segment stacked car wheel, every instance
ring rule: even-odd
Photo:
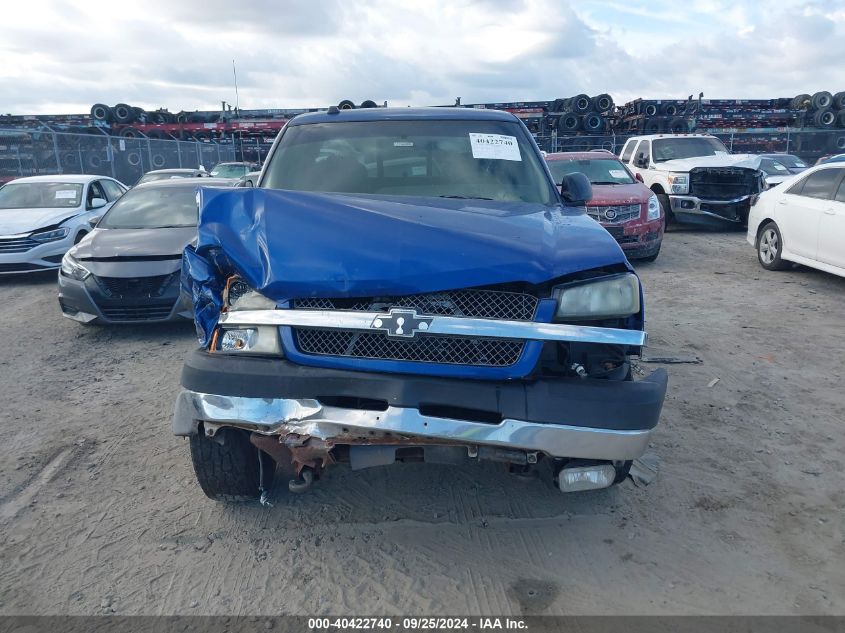
[[[796,115],[796,123],[798,127],[815,128],[822,130],[845,129],[845,91],[841,91],[834,94],[828,91],[820,91],[813,94],[799,94],[791,100],[790,105],[791,109],[802,111]],[[845,133],[836,133],[829,138],[825,148],[818,147],[817,151],[842,152],[845,148]],[[818,139],[802,138],[802,143],[806,145],[818,145]]]
[[[549,106],[549,120],[550,126],[557,129],[559,134],[569,134],[580,131],[588,132],[593,134],[601,132],[609,128],[608,116],[612,114],[614,109],[614,102],[611,96],[605,93],[592,97],[582,93],[569,98],[563,98],[555,99]]]

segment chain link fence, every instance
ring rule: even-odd
[[[731,152],[756,154],[769,153],[788,153],[798,155],[810,164],[814,163],[819,157],[830,154],[845,153],[845,130],[807,131],[786,128],[775,132],[757,132],[753,131],[735,132],[726,131],[712,134],[721,139]],[[553,134],[548,136],[537,136],[536,140],[541,149],[550,152],[585,151],[603,149],[619,155],[626,141],[634,135],[586,135],[566,136]]]
[[[234,144],[227,143],[166,140],[146,138],[125,138],[102,135],[60,133],[56,132],[7,129],[0,128],[0,183],[23,176],[62,174],[88,174],[109,176],[131,186],[147,171],[168,168],[197,168],[201,166],[209,170],[218,162],[238,160]]]

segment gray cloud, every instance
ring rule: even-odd
[[[459,94],[465,102],[549,99],[579,93],[609,92],[620,102],[636,97],[683,97],[703,90],[709,97],[759,98],[845,88],[845,72],[836,54],[845,38],[845,13],[837,3],[784,0],[761,12],[752,1],[696,0],[685,10],[683,23],[668,30],[666,17],[675,15],[674,3],[655,1],[647,10],[616,0],[571,5],[553,0],[435,0],[411,4],[399,1],[250,1],[233,5],[231,0],[148,0],[124,16],[118,10],[98,11],[88,3],[29,0],[34,4],[5,15],[0,41],[0,110],[21,113],[87,111],[93,102],[126,102],[148,108],[166,106],[172,110],[216,108],[223,99],[233,103],[232,60],[236,59],[242,108],[327,106],[342,99],[388,101],[394,105],[451,103]]]

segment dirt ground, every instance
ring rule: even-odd
[[[546,485],[511,477],[495,464],[464,468],[410,464],[354,472],[337,466],[306,496],[291,496],[278,484],[272,494],[273,507],[219,505],[205,498],[195,482],[185,441],[170,434],[170,418],[183,358],[195,344],[192,326],[87,328],[59,316],[54,275],[0,280],[0,614],[536,614],[845,614],[845,388],[845,279],[804,268],[776,274],[762,270],[741,233],[672,232],[657,263],[638,266],[645,284],[651,356],[698,355],[703,363],[670,365],[670,391],[651,450],[660,460],[660,476],[646,488],[628,481],[614,490],[565,496]]]

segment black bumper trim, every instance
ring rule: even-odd
[[[389,406],[418,408],[443,406],[498,413],[504,418],[613,430],[647,430],[656,427],[669,381],[665,370],[659,369],[641,381],[621,381],[549,378],[529,381],[485,381],[415,375],[350,371],[301,366],[280,358],[239,357],[196,350],[186,360],[182,374],[182,386],[189,390],[202,393],[251,398],[293,399],[354,398],[385,401]]]

